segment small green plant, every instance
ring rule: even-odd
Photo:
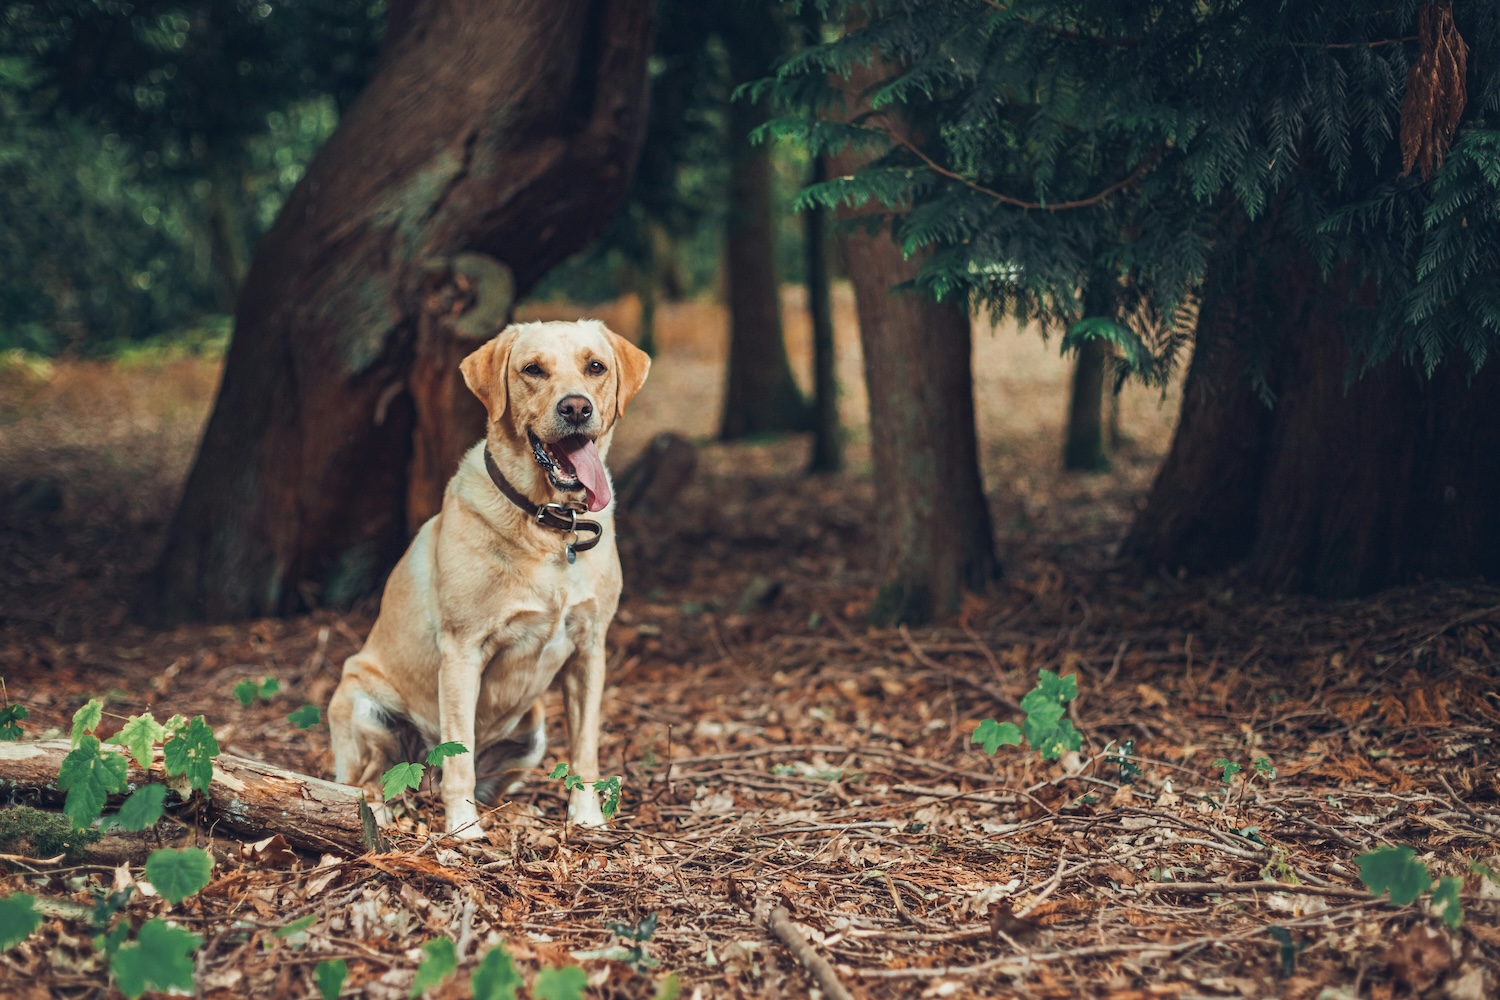
[[[249,707],[257,698],[264,701],[269,702],[280,690],[280,683],[275,677],[267,675],[258,682],[250,679],[245,679],[236,684],[232,692],[244,707]]]
[[[310,730],[322,721],[322,713],[316,706],[306,705],[287,715],[287,720],[303,730]]]
[[[388,801],[419,787],[427,767],[439,766],[444,759],[469,752],[460,742],[443,742],[432,748],[426,755],[426,763],[410,762],[401,762],[394,765],[383,774],[381,780],[384,799]]]
[[[1136,747],[1133,739],[1122,741],[1117,755],[1107,755],[1104,759],[1106,763],[1117,765],[1119,769],[1119,780],[1125,784],[1134,784],[1136,780],[1142,776],[1143,772],[1134,759]]]
[[[175,904],[201,891],[211,881],[212,861],[206,852],[199,848],[190,847],[181,850],[165,849],[156,850],[148,857],[145,867],[146,877],[159,894],[169,902]]]
[[[517,992],[524,984],[524,979],[516,968],[503,941],[489,950],[472,973],[471,988],[475,1000],[516,1000]],[[560,968],[540,970],[534,978],[531,987],[531,995],[537,1000],[582,1000],[587,983],[587,976],[581,967],[571,965]]]
[[[42,921],[41,915],[35,912],[34,906],[35,900],[31,895],[17,892],[0,899],[0,952],[7,951],[18,944],[38,928]]]
[[[623,953],[615,958],[624,962],[637,972],[643,972],[650,968],[654,968],[658,963],[645,952],[644,944],[652,938],[658,927],[658,914],[653,911],[634,926],[616,922],[605,922],[605,927],[613,934],[625,941],[630,942],[630,946],[620,949]]]
[[[1462,910],[1459,895],[1463,880],[1455,877],[1446,877],[1434,880],[1425,864],[1417,859],[1415,851],[1410,846],[1381,848],[1358,856],[1355,860],[1359,868],[1361,881],[1377,897],[1389,891],[1391,901],[1398,905],[1410,905],[1424,892],[1431,891],[1431,900],[1435,910],[1450,929],[1457,929],[1462,921]]]
[[[118,945],[110,960],[110,967],[120,991],[131,1000],[135,1000],[148,990],[192,992],[193,987],[194,953],[203,943],[200,935],[172,925],[159,918],[153,918],[142,925],[134,941]]]
[[[601,795],[601,811],[606,819],[611,818],[616,814],[621,800],[622,780],[619,775],[594,781],[592,788]],[[551,779],[561,779],[565,790],[570,791],[584,787],[587,783],[585,779],[578,775],[569,773],[570,765],[566,762],[559,762],[547,776]]]
[[[20,723],[29,716],[28,710],[22,705],[10,702],[3,678],[0,678],[0,742],[8,742],[19,741],[23,735],[23,728]]]
[[[419,966],[409,994],[410,998],[417,998],[429,990],[438,986],[457,970],[457,956],[454,942],[445,936],[430,940],[421,947],[425,957]]]
[[[1223,784],[1227,785],[1231,784],[1235,776],[1244,769],[1240,764],[1221,757],[1214,762],[1212,766],[1221,770],[1220,779]]]
[[[347,964],[344,959],[322,961],[315,967],[314,976],[322,1000],[336,1000],[340,993],[347,974]]]
[[[1031,747],[1045,760],[1056,760],[1066,751],[1081,750],[1082,736],[1065,716],[1068,703],[1077,697],[1077,675],[1060,676],[1044,668],[1039,672],[1037,683],[1019,704],[1026,716],[1022,726],[990,719],[983,720],[975,730],[971,742],[982,745],[986,752],[992,756],[1001,745],[1019,745],[1023,736]]]

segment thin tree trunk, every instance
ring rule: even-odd
[[[825,210],[814,208],[804,212],[805,276],[813,353],[814,387],[814,433],[809,472],[833,472],[843,468],[843,444],[839,410],[835,339],[831,302]],[[818,156],[813,159],[810,183],[817,184],[827,179],[827,163],[824,157]]]
[[[1426,578],[1500,574],[1500,376],[1492,363],[1471,379],[1462,361],[1449,361],[1431,379],[1397,361],[1384,363],[1349,385],[1348,329],[1369,322],[1374,290],[1355,284],[1352,266],[1337,267],[1326,282],[1309,254],[1291,241],[1263,238],[1264,228],[1252,232],[1235,259],[1220,261],[1205,290],[1196,353],[1185,384],[1182,413],[1172,447],[1123,550],[1147,563],[1210,572],[1241,561],[1246,578],[1268,588],[1344,596]],[[1247,347],[1269,330],[1274,335],[1259,359],[1276,404],[1261,402],[1244,374],[1253,359]]]
[[[1095,338],[1082,341],[1075,358],[1064,450],[1064,469],[1076,471],[1101,471],[1108,468],[1109,463],[1106,450],[1103,423],[1103,402],[1109,351],[1105,341]]]
[[[400,34],[387,41],[378,71],[311,166],[259,247],[243,289],[221,388],[154,580],[159,612],[170,618],[227,618],[286,613],[312,603],[343,604],[374,589],[407,541],[407,472],[415,414],[405,382],[414,356],[424,277],[432,262],[466,251],[488,254],[512,270],[518,296],[603,227],[625,196],[643,132],[651,4],[646,0],[439,0],[395,5]]]
[[[793,377],[786,351],[781,320],[780,290],[776,264],[776,220],[773,207],[770,144],[752,144],[749,135],[769,118],[765,106],[742,99],[729,103],[727,137],[730,147],[729,205],[726,256],[730,343],[725,400],[720,433],[725,440],[765,433],[811,429],[811,412]],[[730,29],[725,32],[732,78],[737,86],[767,74],[778,49],[774,41],[779,33],[765,5],[742,4],[730,16]]]

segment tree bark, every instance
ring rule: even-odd
[[[1240,562],[1249,581],[1270,589],[1346,597],[1424,578],[1500,575],[1500,367],[1489,365],[1471,378],[1463,361],[1449,361],[1430,378],[1398,361],[1385,362],[1351,383],[1348,341],[1370,320],[1375,291],[1356,281],[1352,265],[1337,267],[1326,281],[1306,250],[1257,226],[1234,253],[1214,261],[1204,295],[1195,354],[1185,385],[1181,415],[1171,450],[1122,551],[1150,565],[1208,573]],[[1258,363],[1275,404],[1262,402],[1246,374]]]
[[[843,444],[838,401],[835,338],[832,312],[825,210],[813,208],[804,212],[805,276],[813,353],[814,387],[813,441],[809,469],[813,473],[839,471],[843,466]],[[827,160],[817,155],[813,160],[809,184],[816,184],[827,180]]]
[[[643,132],[651,4],[646,0],[439,0],[397,5],[379,69],[318,156],[258,248],[241,295],[222,385],[153,581],[159,615],[171,619],[228,618],[287,613],[316,602],[342,605],[374,589],[406,543],[414,408],[407,380],[415,356],[424,278],[433,263],[463,252],[486,253],[512,270],[518,296],[601,229],[625,196]]]
[[[772,198],[772,174],[769,143],[752,144],[749,135],[769,118],[764,105],[742,99],[729,102],[727,135],[730,159],[726,275],[730,321],[730,345],[721,438],[731,439],[766,433],[811,429],[811,412],[794,379],[787,356],[781,320],[780,287],[776,263],[776,222]],[[780,31],[767,4],[732,4],[724,34],[734,86],[766,76],[780,50]]]
[[[359,806],[364,794],[359,788],[308,776],[223,752],[214,759],[214,773],[206,795],[208,807],[216,823],[254,839],[280,833],[291,845],[314,851],[334,849],[359,850],[364,838]],[[72,746],[68,740],[0,743],[0,789],[60,800],[55,781],[62,763]],[[131,789],[149,783],[168,783],[162,768],[162,752],[158,747],[149,773],[130,760],[128,778]]]
[[[1106,342],[1097,338],[1089,338],[1080,344],[1075,360],[1064,450],[1064,468],[1073,471],[1103,471],[1109,466],[1105,443],[1103,405],[1109,351]]]

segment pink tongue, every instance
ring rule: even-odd
[[[587,501],[589,510],[594,513],[603,510],[611,501],[610,487],[603,464],[594,442],[580,436],[573,436],[560,441],[555,447],[565,455],[574,468],[574,472],[587,491]]]

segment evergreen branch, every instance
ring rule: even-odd
[[[1012,14],[1014,21],[1069,41],[1084,41],[1111,45],[1124,48],[1132,48],[1140,45],[1143,40],[1130,38],[1114,39],[1089,35],[1039,22],[1030,18]],[[1012,13],[1012,8],[995,0],[981,0],[987,5],[1003,13]]]
[[[1024,209],[1036,209],[1050,212],[1089,207],[1101,202],[1113,194],[1138,182],[1155,164],[1160,156],[1160,148],[1155,149],[1147,155],[1129,176],[1108,186],[1097,193],[1086,198],[1049,204],[1042,202],[1031,202],[993,190],[941,165],[908,139],[893,129],[881,129],[890,139],[919,158],[929,168],[940,175],[957,181],[977,192],[985,195],[1000,203]]]
[[[1366,42],[1325,43],[1319,42],[1288,42],[1289,46],[1295,48],[1312,48],[1329,50],[1340,49],[1375,48],[1396,44],[1402,44],[1419,40],[1419,36],[1414,35],[1397,38],[1392,38]]]

